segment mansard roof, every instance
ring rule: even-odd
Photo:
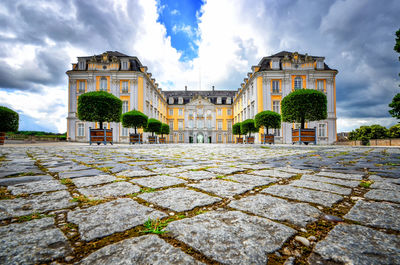
[[[217,104],[217,100],[220,96],[221,100],[221,104],[227,104],[227,98],[231,98],[231,105],[233,102],[233,98],[235,95],[236,91],[230,90],[176,90],[172,91],[163,91],[163,92],[166,97],[167,102],[169,105],[169,99],[171,96],[174,100],[174,104],[178,104],[179,100],[179,97],[182,97],[183,101],[183,105],[188,103],[192,100],[191,99],[197,96],[201,96],[208,99],[211,103],[216,104]]]
[[[130,69],[127,70],[136,71],[141,71],[139,68],[144,67],[140,61],[136,56],[130,56],[122,53],[118,51],[106,51],[105,53],[89,56],[84,56],[78,57],[78,61],[80,59],[89,60],[89,61],[94,59],[98,62],[101,62],[102,59],[104,54],[106,53],[111,61],[114,56],[118,59],[127,59],[130,63]]]

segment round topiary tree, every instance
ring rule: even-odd
[[[159,133],[159,135],[160,133],[162,138],[164,134],[168,135],[170,132],[170,130],[169,125],[168,125],[164,123],[162,123],[161,129]]]
[[[83,121],[100,122],[100,129],[103,129],[103,122],[120,122],[122,111],[122,101],[115,96],[107,92],[103,91],[95,91],[82,94],[78,99],[78,118]]]
[[[135,110],[132,110],[123,114],[121,119],[123,127],[128,128],[134,128],[135,130],[135,134],[137,134],[137,128],[139,128],[139,129],[147,126],[148,117],[143,113],[139,111]]]
[[[263,111],[257,114],[256,114],[254,122],[255,122],[255,127],[265,127],[268,135],[268,132],[269,128],[280,128],[281,126],[281,115],[278,113],[272,111],[266,110],[268,111]]]
[[[152,118],[151,117],[148,121],[146,131],[152,133],[152,136],[154,136],[154,133],[158,133],[161,132],[162,123],[156,119]]]
[[[6,133],[7,132],[14,132],[18,130],[19,124],[19,117],[18,113],[6,107],[2,106],[0,106],[0,132]]]
[[[400,124],[397,124],[389,128],[389,136],[392,138],[400,138]]]
[[[301,129],[304,129],[305,121],[310,121],[323,120],[327,118],[327,99],[325,94],[319,91],[310,89],[302,89],[292,92],[282,99],[281,105],[282,109],[282,120],[285,122],[297,122],[301,124]]]
[[[240,122],[233,124],[232,129],[233,136],[234,135],[239,135],[240,138],[241,134],[241,123]]]
[[[254,132],[254,133],[258,132],[258,128],[256,127],[253,119],[248,119],[242,122],[241,123],[241,134],[245,135],[245,134],[249,133],[249,136],[247,137],[251,137],[251,133]]]

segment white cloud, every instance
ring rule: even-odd
[[[170,13],[172,14],[170,15],[179,15],[180,13],[177,9],[173,9]]]
[[[190,38],[191,38],[195,35],[193,30],[191,26],[190,25],[186,25],[182,24],[183,25],[174,25],[172,29],[172,30],[176,35],[176,33],[181,32],[185,33]]]

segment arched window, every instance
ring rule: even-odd
[[[295,78],[294,83],[294,87],[295,91],[297,89],[302,89],[302,78],[298,76],[296,77]]]
[[[100,81],[100,91],[107,91],[107,79],[106,77],[102,77]]]

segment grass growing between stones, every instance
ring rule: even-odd
[[[362,180],[359,185],[361,187],[366,188],[370,188],[370,186],[375,182],[371,180]]]
[[[167,232],[169,231],[164,231],[163,229],[168,225],[169,221],[173,221],[169,219],[164,221],[160,221],[160,219],[153,220],[149,218],[144,224],[144,227],[148,230],[144,230],[140,232],[147,234],[149,233],[156,234],[162,234]]]
[[[18,217],[17,222],[21,223],[22,222],[30,221],[34,219],[39,219],[47,217],[53,217],[56,215],[50,215],[42,214],[36,212],[32,213],[33,214]]]
[[[0,200],[10,199],[14,198],[7,189],[6,187],[0,187]]]
[[[68,178],[64,179],[62,179],[61,178],[60,183],[64,185],[69,185],[73,184],[72,180]]]
[[[74,196],[71,202],[76,202],[82,205],[87,205],[94,206],[100,204],[104,202],[106,202],[106,200],[95,200],[87,198],[86,196],[81,195],[79,196]]]

